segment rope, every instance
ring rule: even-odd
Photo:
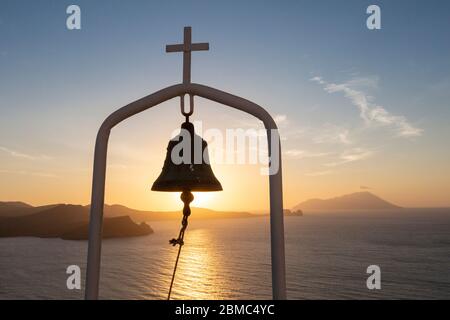
[[[167,300],[170,300],[170,298],[174,281],[177,268],[180,255],[181,251],[182,245],[180,245],[179,248],[175,264],[172,276],[169,290]]]
[[[179,245],[179,248],[173,271],[172,277],[169,289],[167,300],[170,300],[170,298],[177,269],[180,255],[182,247],[184,244],[184,236],[186,229],[188,225],[188,217],[190,216],[191,212],[189,204],[193,199],[192,193],[188,192],[182,192],[181,198],[184,203],[183,213],[182,226],[180,230],[179,235],[177,239],[173,238],[168,242],[174,246]]]

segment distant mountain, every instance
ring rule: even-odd
[[[133,222],[129,216],[120,216],[122,217],[105,218],[103,223],[103,227],[102,238],[120,238],[134,236],[142,236],[150,234],[154,232],[151,227],[144,222],[137,224]],[[68,231],[62,234],[60,238],[67,240],[86,240],[90,237],[88,233],[89,227],[87,222],[77,227],[72,228]]]
[[[79,205],[54,205],[44,210],[30,214],[11,217],[4,217],[0,218],[0,237],[20,237],[29,236],[47,238],[59,237],[65,239],[87,239],[87,234],[89,218],[89,214],[86,207]],[[148,225],[144,224],[137,225],[128,217],[117,217],[104,219],[103,237],[127,237],[145,235],[154,232]]]
[[[18,201],[10,201],[8,202],[0,201],[0,208],[29,208],[34,207],[24,202]]]
[[[23,202],[15,201],[8,202],[0,201],[0,217],[5,216],[11,216],[15,215],[16,212],[25,212],[29,209],[33,208],[34,207],[30,205]]]
[[[39,237],[58,237],[70,229],[88,221],[88,216],[86,211],[83,206],[69,205],[58,205],[51,208],[35,213],[13,217],[4,217],[0,219],[0,237],[34,236]]]
[[[180,210],[174,211],[146,211],[133,209],[120,205],[104,205],[104,217],[130,216],[131,219],[137,222],[166,220],[177,219],[181,219],[182,217],[181,208],[182,204],[180,204]],[[248,212],[217,211],[209,209],[193,207],[191,209],[192,213],[189,219],[193,220],[198,219],[213,219],[236,218],[251,218],[257,216]],[[85,206],[89,210],[90,206]]]
[[[104,204],[104,217],[110,217],[129,216],[134,222],[152,221],[174,219],[180,219],[181,217],[182,203],[180,203],[180,210],[172,211],[148,211],[129,208],[125,206],[116,204],[112,205]],[[89,216],[90,205],[83,206],[79,205],[61,204],[53,204],[34,207],[28,204],[21,202],[10,202],[0,202],[0,217],[15,217],[24,216],[40,212],[44,212],[50,209],[57,208],[56,211],[72,206],[79,207],[78,210]],[[249,218],[258,216],[248,212],[236,211],[217,211],[204,208],[195,208],[191,208],[192,212],[190,219],[197,219],[238,218]]]
[[[36,207],[20,202],[0,202],[0,237],[16,237],[23,236],[46,237],[57,237],[65,239],[87,239],[90,206],[63,204],[58,204]],[[164,212],[135,210],[121,205],[104,205],[104,213],[103,238],[139,236],[153,233],[152,228],[143,222],[165,220],[172,219],[181,220],[182,216],[181,210]],[[258,216],[245,212],[221,212],[200,208],[192,208],[191,219],[249,218]]]
[[[0,217],[11,217],[27,215],[51,208],[57,206],[57,204],[55,204],[40,206],[35,207],[26,203],[18,201],[0,201]]]
[[[322,211],[345,210],[378,210],[397,209],[401,208],[388,202],[369,192],[359,192],[324,200],[320,199],[311,199],[303,202],[295,206],[292,210],[315,211]]]

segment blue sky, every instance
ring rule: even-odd
[[[450,205],[444,189],[450,187],[449,152],[447,147],[450,85],[450,3],[441,1],[116,1],[16,1],[2,0],[0,6],[0,171],[0,198],[27,200],[37,204],[59,201],[88,203],[94,138],[99,125],[109,113],[130,102],[181,80],[181,55],[164,53],[164,45],[181,42],[183,26],[193,26],[193,41],[210,43],[210,51],[193,53],[192,80],[243,96],[265,106],[270,113],[279,116],[285,154],[287,207],[311,196],[324,197],[357,190],[361,184],[373,187],[375,192],[404,205]],[[167,106],[121,125],[113,135],[114,146],[110,152],[112,162],[142,167],[162,160],[167,138],[181,120],[176,101],[171,101]],[[195,118],[202,119],[212,127],[232,127],[249,118],[199,100]],[[66,27],[66,7],[74,3],[81,7],[82,30],[69,31]],[[366,29],[366,7],[374,3],[381,7],[382,29],[374,31]],[[119,191],[110,200],[147,208],[151,203],[139,201],[145,193],[136,191],[136,198],[122,196]],[[368,98],[371,110],[385,111],[384,117],[372,115],[370,122],[364,119],[356,98]],[[136,180],[125,181],[125,173],[112,173],[111,184],[135,184]],[[402,123],[416,130],[413,135],[401,135]],[[42,184],[63,192],[36,192]],[[151,148],[162,148],[162,155],[152,155]],[[144,177],[150,179],[157,174],[158,166]],[[405,184],[389,183],[389,179],[404,180]],[[342,185],[342,176],[352,178]],[[75,196],[72,188],[84,190]],[[398,179],[391,176],[399,171]],[[375,177],[384,176],[384,182]]]

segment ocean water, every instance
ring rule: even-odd
[[[398,212],[310,214],[302,217],[289,217],[285,218],[286,246],[287,286],[289,299],[450,299],[450,210],[426,209],[404,210]],[[271,299],[271,289],[269,225],[267,216],[247,219],[192,220],[187,231],[172,295],[172,299]],[[18,238],[1,238],[0,243],[0,299],[83,299],[83,290],[68,290],[66,286],[66,267],[75,264],[81,267],[84,280],[87,246],[87,241],[66,241],[58,239]],[[177,248],[170,246],[167,241],[178,234],[179,221],[163,221],[150,223],[155,233],[149,236],[123,239],[110,239],[103,242],[100,295],[102,299],[166,299]],[[381,268],[381,290],[368,290],[366,286],[366,267],[376,264]]]

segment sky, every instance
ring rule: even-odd
[[[0,200],[19,200],[35,205],[54,203],[88,204],[90,200],[94,144],[97,131],[103,120],[116,109],[160,89],[180,82],[182,78],[182,58],[180,54],[165,54],[165,45],[182,42],[183,26],[192,26],[193,42],[210,42],[210,51],[194,52],[192,58],[192,80],[248,99],[264,107],[277,121],[282,139],[284,204],[287,209],[309,198],[326,198],[359,191],[370,191],[395,204],[408,207],[435,207],[450,206],[450,150],[448,146],[450,110],[449,104],[450,92],[450,3],[441,1],[176,1],[0,1]],[[149,189],[160,172],[169,140],[182,121],[178,100],[172,100],[125,121],[113,129],[109,144],[106,201],[145,210],[175,210],[180,208],[179,195],[153,192]],[[268,210],[268,178],[260,174],[260,164],[225,164],[212,162],[213,170],[224,188],[223,192],[196,195],[195,205],[220,210]],[[212,129],[263,128],[262,124],[247,114],[196,97],[193,121],[204,130]],[[381,30],[368,30],[366,9],[371,3],[381,7]],[[81,30],[68,30],[66,7],[76,3],[81,9]]]

